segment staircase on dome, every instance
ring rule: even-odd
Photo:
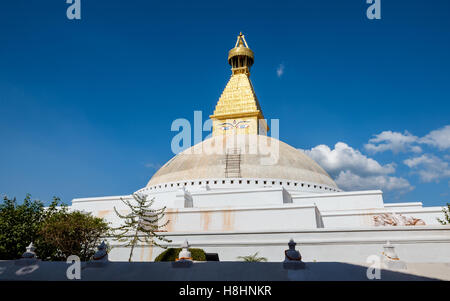
[[[241,172],[240,168],[241,158],[241,152],[240,148],[230,148],[232,149],[227,149],[225,163],[225,177],[228,178],[241,178]]]

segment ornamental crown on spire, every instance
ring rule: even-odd
[[[234,48],[229,51],[228,58],[228,63],[232,66],[232,70],[233,74],[244,73],[249,75],[249,68],[253,65],[254,61],[254,55],[253,51],[249,48],[244,36],[241,32],[238,37]]]

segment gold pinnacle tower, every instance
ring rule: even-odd
[[[215,109],[214,114],[210,116],[213,122],[213,135],[246,134],[255,134],[266,135],[268,128],[251,82],[249,78],[250,74],[250,68],[254,62],[254,52],[249,48],[244,36],[241,32],[238,37],[234,48],[229,51],[228,58],[228,63],[231,65],[232,75],[220,97]]]

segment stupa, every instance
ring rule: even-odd
[[[255,61],[255,56],[242,33],[237,36],[235,47],[228,52],[228,62],[231,67],[231,77],[221,95],[211,116],[213,128],[211,137],[174,156],[153,175],[146,186],[135,192],[155,199],[154,208],[166,207],[166,217],[170,222],[163,230],[165,236],[173,241],[166,246],[177,247],[187,239],[193,248],[201,248],[210,253],[218,253],[220,260],[233,260],[246,252],[251,255],[256,252],[272,261],[282,261],[286,242],[291,238],[302,245],[302,256],[304,261],[364,261],[370,255],[377,254],[387,240],[398,244],[398,250],[403,249],[402,257],[407,261],[424,261],[424,251],[438,247],[450,251],[450,229],[438,224],[436,218],[442,216],[441,207],[424,208],[420,202],[406,203],[384,203],[382,191],[378,190],[346,192],[340,189],[324,169],[302,151],[268,135],[270,130],[250,79],[250,70]],[[132,199],[131,195],[74,199],[71,208],[87,211],[106,219],[116,226],[122,221],[114,213],[113,206],[126,213],[120,198]],[[135,253],[134,261],[151,261],[163,250],[142,244]],[[126,249],[118,247],[111,241],[112,250],[109,256],[109,260],[126,260],[129,253]],[[438,256],[429,256],[425,262],[450,261],[450,252],[440,252]],[[391,222],[389,218],[403,216],[405,221],[412,220],[421,222],[398,224]]]

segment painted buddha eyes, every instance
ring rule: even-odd
[[[238,128],[242,129],[250,127],[249,126],[248,121],[241,121],[236,123],[236,121],[232,122],[234,123],[223,123],[219,125],[221,129],[225,131],[234,128]]]

